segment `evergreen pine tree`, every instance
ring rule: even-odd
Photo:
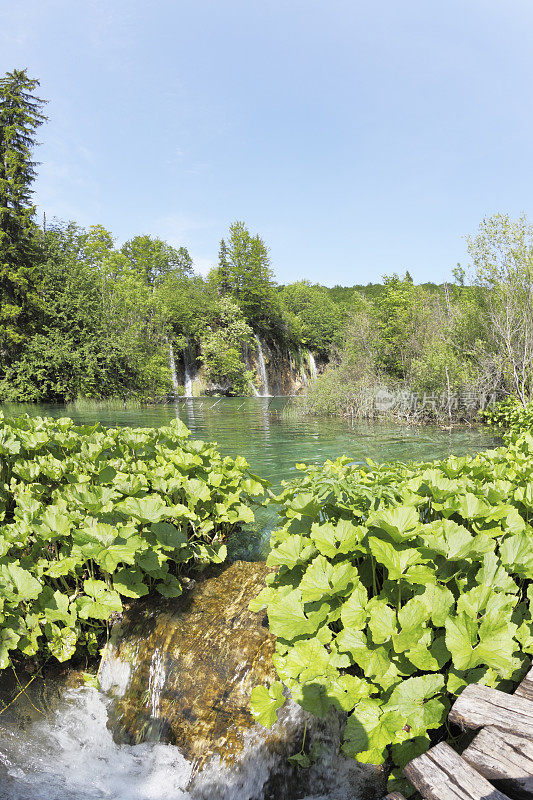
[[[32,186],[36,173],[36,163],[32,157],[32,148],[36,145],[35,130],[47,119],[40,110],[44,102],[33,94],[40,81],[28,77],[25,70],[13,70],[0,79],[0,366],[25,338],[40,303],[36,289],[36,263],[38,259],[37,230],[33,220],[35,208],[32,202]]]

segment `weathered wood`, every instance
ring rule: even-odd
[[[450,747],[445,743],[440,743],[412,761],[403,769],[405,775],[426,800],[508,800],[507,796],[496,789],[483,777],[467,763]]]
[[[516,689],[514,694],[518,696],[523,697],[533,702],[533,665],[528,673]]]
[[[399,792],[394,791],[388,794],[382,799],[384,800],[406,800],[406,798]]]
[[[479,773],[492,782],[494,786],[515,798],[526,800],[533,798],[533,741],[520,737],[508,732],[504,733],[493,727],[488,727],[481,730],[462,754],[462,758],[472,765]]]
[[[463,728],[476,728],[491,725],[501,730],[510,732],[528,738],[533,738],[533,702],[524,697],[509,694],[481,685],[473,684],[466,687],[453,706],[449,714],[449,720]]]

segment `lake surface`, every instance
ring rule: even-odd
[[[260,398],[197,398],[180,401],[176,404],[127,410],[112,410],[100,409],[76,410],[73,406],[14,404],[0,406],[4,413],[14,415],[25,413],[33,415],[69,416],[76,422],[82,424],[99,422],[107,426],[156,427],[167,424],[177,416],[186,424],[194,438],[217,442],[222,453],[233,457],[244,455],[253,471],[272,482],[274,488],[280,488],[282,480],[289,480],[297,475],[295,463],[320,463],[346,454],[358,464],[369,458],[375,461],[422,461],[477,452],[492,446],[498,441],[487,430],[464,428],[448,431],[429,426],[409,426],[398,424],[358,423],[353,425],[341,419],[301,416],[291,409],[290,399],[282,397]]]
[[[107,426],[159,427],[178,417],[186,424],[194,438],[217,442],[223,455],[244,456],[254,472],[270,481],[274,491],[280,489],[283,481],[297,477],[296,463],[318,464],[345,454],[356,463],[364,463],[367,458],[377,461],[423,461],[478,452],[495,445],[498,440],[485,429],[463,428],[449,431],[436,427],[361,422],[353,425],[343,419],[300,416],[289,398],[216,398],[206,397],[182,400],[170,405],[131,409],[97,407],[79,408],[75,406],[16,404],[0,406],[4,413],[14,415],[25,413],[32,415],[68,416],[80,424],[100,423]],[[265,557],[271,531],[276,523],[276,508],[272,506],[256,510],[256,525],[229,544],[231,555],[239,558],[256,559]]]

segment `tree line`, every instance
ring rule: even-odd
[[[326,367],[309,394],[308,411],[366,414],[368,399],[377,387],[400,388],[426,393],[496,390],[517,396],[524,404],[531,395],[533,366],[532,227],[524,216],[514,221],[502,214],[483,221],[477,234],[467,240],[472,267],[468,274],[458,266],[453,283],[415,285],[409,274],[384,276],[382,283],[329,288],[305,281],[284,285],[276,284],[267,245],[240,220],[233,223],[220,243],[218,262],[205,277],[195,274],[189,251],[143,233],[118,246],[111,232],[99,224],[83,229],[74,222],[54,221],[46,227],[37,225],[32,192],[37,166],[32,156],[38,129],[46,120],[43,101],[35,94],[39,83],[23,70],[13,70],[0,79],[0,401],[58,401],[119,396],[164,396],[171,386],[169,348],[202,366],[207,381],[225,384],[233,394],[251,394],[254,377],[245,354],[256,347],[255,336],[286,353],[310,349]]]

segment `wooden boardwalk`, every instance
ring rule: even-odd
[[[481,729],[461,756],[445,743],[438,744],[409,763],[403,773],[426,800],[533,800],[533,667],[512,695],[480,685],[467,686],[454,704],[449,715],[450,721],[464,729]],[[394,792],[384,800],[405,800],[401,794]]]

